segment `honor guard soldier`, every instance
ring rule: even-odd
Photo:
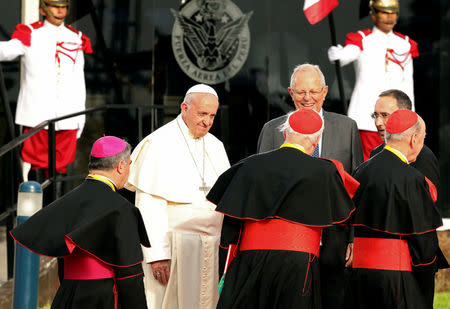
[[[393,30],[399,15],[399,0],[371,0],[369,4],[371,17],[375,25],[372,29],[367,29],[352,33],[348,33],[345,42],[345,48],[339,45],[330,47],[328,53],[330,61],[339,60],[342,66],[354,61],[355,67],[356,81],[348,111],[348,116],[356,121],[359,129],[363,148],[364,160],[368,159],[372,149],[382,143],[371,117],[378,95],[383,91],[389,89],[399,89],[406,93],[411,99],[414,105],[413,78],[413,58],[418,57],[419,53],[417,43],[408,37]]]
[[[85,110],[85,101],[86,95],[84,75],[84,53],[92,53],[90,40],[79,31],[64,23],[68,10],[69,0],[62,1],[40,0],[40,12],[44,17],[44,21],[38,21],[29,25],[21,24],[17,25],[10,41],[0,42],[0,61],[10,61],[22,55],[24,67],[24,74],[18,99],[15,120],[16,124],[24,127],[24,132],[46,120]],[[76,141],[80,136],[84,126],[85,115],[59,121],[55,123],[56,135],[56,172],[61,173],[66,173],[66,166],[74,161],[76,149]],[[27,179],[29,169],[48,169],[48,130],[42,130],[25,141],[21,153],[24,164],[24,178]]]

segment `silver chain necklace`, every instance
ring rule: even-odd
[[[205,177],[205,149],[205,143],[204,138],[202,139],[203,145],[203,168],[202,173],[201,173],[194,156],[189,146],[188,142],[180,125],[178,121],[178,119],[176,119],[177,124],[180,131],[190,154],[193,162],[200,177],[202,182],[201,187],[200,185],[199,190],[204,192],[205,197],[211,188],[212,187],[206,186]]]

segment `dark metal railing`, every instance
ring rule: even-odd
[[[144,115],[143,110],[149,109],[151,111],[150,116],[150,132],[155,131],[157,124],[158,110],[175,110],[177,106],[155,105],[117,104],[109,104],[98,107],[87,109],[83,111],[44,121],[26,132],[15,138],[0,148],[0,158],[11,151],[15,151],[16,161],[19,162],[19,153],[16,149],[26,140],[43,129],[47,127],[48,133],[48,167],[48,178],[41,184],[43,190],[51,190],[50,198],[53,202],[57,197],[56,182],[62,182],[77,179],[81,179],[86,175],[57,176],[56,170],[55,129],[55,123],[62,120],[82,115],[92,114],[92,113],[118,109],[133,110],[137,110],[137,124],[139,141],[143,139],[143,121]],[[7,253],[8,279],[13,278],[14,258],[14,241],[8,234],[13,228],[16,216],[16,199],[12,197],[10,204],[5,207],[5,211],[0,214],[0,223],[5,221],[7,237]],[[222,142],[227,146],[229,140],[227,127],[229,119],[228,110],[228,106],[219,106],[219,122]],[[15,188],[12,192],[17,192],[19,183],[11,183]]]

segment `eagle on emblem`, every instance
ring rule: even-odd
[[[224,66],[233,55],[239,43],[239,35],[248,22],[253,13],[252,11],[234,20],[221,24],[222,19],[208,17],[203,20],[201,15],[198,22],[181,14],[181,13],[171,9],[172,13],[184,32],[184,42],[195,57],[199,68],[213,71]]]

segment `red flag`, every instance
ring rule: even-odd
[[[306,16],[310,24],[315,24],[324,18],[339,4],[337,0],[305,0],[303,9]]]

